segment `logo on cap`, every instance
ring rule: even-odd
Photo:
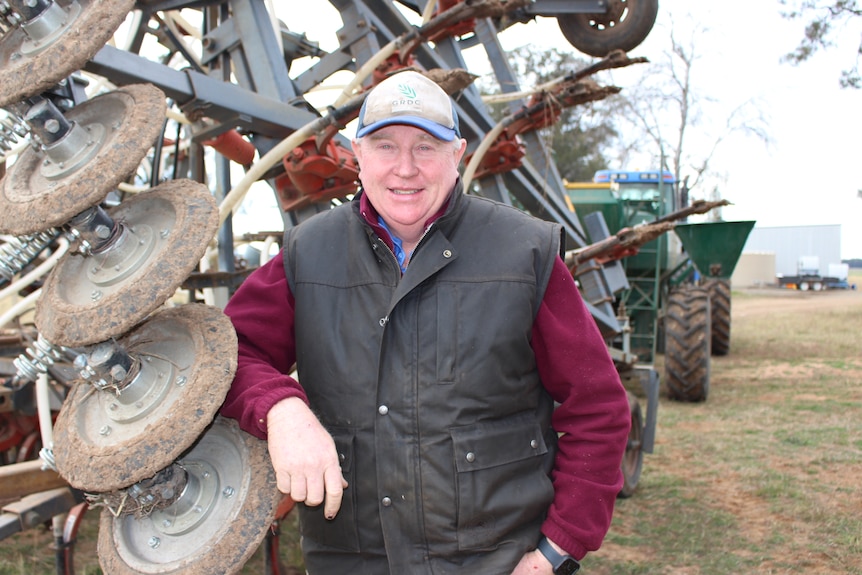
[[[415,90],[406,84],[399,84],[398,88],[401,93],[406,97],[410,99],[416,99],[416,94]]]

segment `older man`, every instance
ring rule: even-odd
[[[629,429],[628,402],[602,338],[561,258],[561,226],[536,219],[511,207],[463,194],[458,169],[466,148],[452,101],[435,83],[415,71],[391,75],[371,91],[362,108],[353,148],[360,166],[361,189],[352,200],[286,231],[283,254],[252,274],[226,306],[240,339],[239,368],[222,413],[238,419],[245,430],[267,440],[280,489],[298,502],[306,567],[309,574],[569,574],[578,570],[578,559],[599,546],[610,524],[615,497],[622,484],[620,465]],[[299,382],[288,376],[295,362]]]

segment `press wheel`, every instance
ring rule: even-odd
[[[35,233],[65,224],[73,217],[86,209],[97,205],[124,180],[135,171],[159,135],[166,112],[166,103],[164,93],[154,86],[142,84],[128,86],[95,97],[73,108],[63,115],[69,120],[87,129],[90,135],[91,149],[82,151],[85,160],[76,166],[63,168],[52,163],[46,153],[29,147],[22,152],[0,183],[0,232],[18,236]]]
[[[643,42],[651,31],[656,20],[658,9],[658,0],[610,0],[604,4],[607,8],[605,13],[577,13],[558,17],[558,25],[563,35],[572,46],[587,55],[603,58],[615,50],[631,51]]]
[[[134,0],[79,0],[72,2],[66,1],[54,3],[65,11],[66,19],[62,23],[58,20],[55,32],[36,42],[20,26],[5,33],[0,37],[0,107],[4,107],[48,90],[73,73],[79,70],[104,46],[134,7]]]
[[[150,477],[168,466],[193,444],[211,422],[229,389],[236,369],[237,341],[231,322],[219,309],[201,304],[190,304],[179,307],[162,309],[118,342],[130,354],[141,359],[141,371],[132,383],[118,394],[111,390],[98,391],[90,383],[79,382],[64,401],[54,427],[54,456],[59,474],[74,487],[89,492],[107,492],[123,488]]]
[[[35,322],[40,332],[51,343],[68,347],[77,347],[105,341],[123,334],[164,303],[197,265],[218,227],[218,214],[214,198],[205,185],[188,180],[174,180],[163,183],[151,191],[134,196],[108,212],[112,219],[125,223],[129,235],[122,246],[113,251],[85,256],[79,253],[67,253],[48,277],[37,305]]]
[[[275,512],[282,495],[278,490],[265,442],[240,431],[235,421],[219,417],[199,441],[178,463],[188,471],[191,480],[179,500],[169,507],[139,518],[132,515],[115,516],[108,510],[103,511],[100,521],[98,551],[101,567],[107,575],[167,574],[202,575],[237,573],[260,545],[275,516]],[[186,502],[182,498],[193,498],[193,506]]]

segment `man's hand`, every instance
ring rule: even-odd
[[[511,575],[553,575],[553,569],[550,563],[538,550],[534,550],[525,554]]]
[[[327,519],[333,519],[341,506],[343,491],[348,485],[342,475],[338,456],[333,439],[306,404],[300,398],[289,398],[278,402],[267,414],[268,448],[276,476],[278,489],[297,502],[304,502],[310,506],[324,505],[324,514]]]

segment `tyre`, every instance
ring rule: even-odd
[[[614,50],[629,51],[640,45],[650,32],[655,22],[658,10],[658,0],[609,0],[607,13],[573,14],[558,17],[558,24],[564,36],[571,45],[583,53],[596,57],[604,57]]]
[[[708,397],[710,372],[711,332],[709,295],[706,289],[695,287],[683,287],[670,292],[664,324],[666,334],[665,347],[665,368],[669,397],[675,400],[693,402],[705,401]]]
[[[731,317],[731,290],[730,281],[725,279],[712,279],[706,281],[704,285],[709,294],[710,302],[711,340],[711,353],[715,356],[723,356],[728,354],[730,349]]]
[[[633,495],[639,481],[643,464],[643,449],[642,451],[644,429],[642,411],[637,397],[629,392],[628,396],[631,421],[631,427],[626,448],[621,465],[624,481],[624,485],[618,494],[618,498],[627,498]]]

